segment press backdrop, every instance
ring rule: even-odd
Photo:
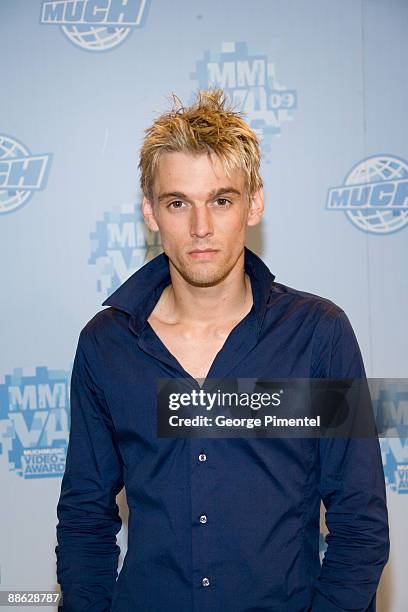
[[[223,86],[261,138],[266,199],[263,223],[249,231],[248,245],[266,261],[278,281],[332,299],[347,312],[361,346],[368,377],[407,378],[408,133],[407,122],[408,1],[404,0],[175,0],[78,0],[74,1],[0,0],[0,238],[1,260],[0,445],[1,512],[0,589],[52,590],[56,588],[55,545],[56,510],[69,433],[69,379],[79,331],[101,307],[101,302],[146,261],[161,252],[159,239],[145,230],[140,213],[137,162],[143,131],[169,105],[168,96],[173,92],[188,104],[195,90],[213,85]],[[402,436],[381,440],[390,517],[391,557],[381,582],[378,610],[397,612],[408,609],[407,559],[408,445]],[[123,492],[119,497],[124,524],[120,535],[121,565],[126,548],[126,506]],[[394,400],[400,408],[406,400],[396,387]]]

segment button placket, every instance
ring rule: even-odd
[[[208,504],[212,497],[211,491],[214,487],[214,468],[210,466],[208,450],[201,446],[202,441],[197,439],[191,441],[191,465],[192,519],[193,580],[196,586],[195,612],[202,612],[214,603],[207,598],[213,589],[209,588],[213,581],[213,577],[206,573],[211,571],[210,566],[213,554],[213,546],[212,541],[214,534],[209,531],[208,516],[204,509],[210,511]]]

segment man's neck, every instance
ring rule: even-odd
[[[254,303],[250,278],[243,270],[237,279],[237,273],[233,277],[228,277],[218,284],[210,287],[198,287],[187,283],[184,279],[172,276],[172,283],[164,289],[154,310],[154,315],[160,320],[169,324],[180,324],[199,329],[210,329],[228,321],[240,321],[249,311]]]

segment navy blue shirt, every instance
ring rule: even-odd
[[[161,253],[135,273],[102,304],[110,307],[100,311],[81,329],[71,377],[71,424],[66,465],[57,512],[57,576],[63,592],[64,612],[307,612],[330,612],[375,610],[376,589],[390,550],[383,467],[378,439],[314,438],[157,438],[156,378],[192,378],[161,341],[147,320],[165,287],[171,282],[167,255]],[[276,283],[267,265],[245,246],[245,270],[250,277],[254,303],[249,313],[233,328],[211,366],[207,378],[240,377],[359,378],[366,376],[357,340],[345,312],[332,301]],[[128,548],[119,577],[117,572],[119,549],[115,538],[122,525],[115,498],[124,486],[129,509]],[[319,558],[319,513],[321,498],[326,508],[327,548],[322,567]]]

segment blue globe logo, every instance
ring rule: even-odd
[[[131,28],[127,27],[108,27],[100,25],[80,25],[65,25],[61,27],[62,31],[71,42],[80,47],[89,51],[100,51],[109,50],[119,45],[128,37],[131,32]]]
[[[345,186],[386,184],[396,184],[408,179],[408,162],[396,156],[386,155],[377,155],[366,159],[357,164],[349,173],[344,182]],[[349,219],[358,229],[374,234],[388,234],[401,229],[408,224],[408,207],[393,208],[389,207],[368,205],[370,206],[343,211]]]
[[[133,29],[143,27],[149,5],[151,0],[76,0],[72,3],[72,0],[42,0],[40,24],[59,26],[67,39],[76,46],[91,52],[101,52],[115,48],[127,39]]]
[[[32,196],[32,191],[23,189],[0,189],[0,213],[9,212],[23,205]],[[31,155],[30,151],[20,142],[13,138],[4,135],[0,135],[0,162],[16,158],[20,158],[27,157]]]

